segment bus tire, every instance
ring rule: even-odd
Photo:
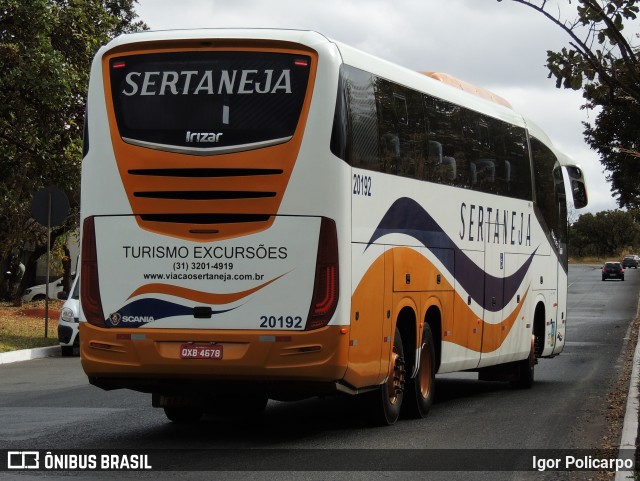
[[[404,353],[400,331],[396,328],[394,336],[394,341],[389,363],[389,373],[387,381],[380,386],[379,389],[371,393],[371,406],[373,409],[373,420],[376,424],[384,426],[393,424],[398,420],[400,413],[403,400],[404,390],[404,380],[405,374]]]
[[[434,398],[435,378],[435,347],[432,333],[429,325],[425,324],[422,337],[422,343],[420,351],[420,363],[418,371],[415,377],[406,381],[406,387],[405,391],[406,397],[403,404],[403,414],[408,417],[415,418],[422,418],[426,417],[433,403]]]
[[[164,407],[164,411],[167,418],[174,423],[183,424],[195,423],[201,419],[203,415],[203,411],[196,407]]]
[[[72,346],[61,346],[61,355],[64,357],[68,357],[73,356],[74,350],[73,344]]]
[[[526,389],[531,388],[534,382],[534,370],[536,362],[535,345],[535,337],[532,336],[530,353],[526,359],[515,362],[515,380],[511,382],[512,386],[521,389]]]

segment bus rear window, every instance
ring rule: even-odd
[[[118,130],[121,137],[127,143],[161,150],[208,155],[254,149],[288,141],[294,134],[301,112],[308,83],[311,58],[303,55],[260,52],[176,52],[172,53],[129,55],[111,58],[109,62],[111,90]]]

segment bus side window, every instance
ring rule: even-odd
[[[343,65],[340,72],[341,80],[338,91],[338,99],[342,102],[340,87],[345,91],[344,100],[345,106],[337,102],[333,133],[337,136],[336,142],[332,139],[332,151],[355,167],[373,170],[381,170],[380,159],[381,155],[379,142],[378,121],[374,88],[374,75],[352,67]],[[344,135],[346,145],[341,148],[338,135]]]
[[[439,141],[429,140],[428,143],[428,161],[435,165],[442,163],[442,145]]]
[[[440,175],[439,175],[441,183],[451,184],[455,183],[457,178],[456,165],[456,159],[450,156],[445,156],[442,158],[442,162],[440,166]]]
[[[388,130],[381,135],[380,147],[383,165],[382,171],[384,172],[396,174],[398,170],[401,159],[400,141],[397,134],[392,131]]]
[[[427,153],[426,158],[424,163],[425,165],[424,169],[423,178],[430,181],[435,181],[437,167],[441,164],[442,160],[442,145],[440,142],[433,140],[429,140],[427,147]]]
[[[394,102],[395,113],[396,119],[398,124],[404,125],[408,125],[408,117],[407,102],[405,97],[399,94],[395,93],[393,94]]]
[[[356,167],[412,178],[528,200],[532,200],[531,168],[526,134],[524,129],[439,98],[424,94],[345,64],[341,69],[331,143],[332,152]]]
[[[491,159],[481,159],[470,163],[470,172],[472,185],[483,191],[490,192],[493,190],[493,185],[495,182],[495,161]]]
[[[508,194],[509,193],[511,192],[511,177],[512,173],[511,166],[511,162],[508,160],[504,160],[504,173],[503,177],[504,183],[504,192]]]

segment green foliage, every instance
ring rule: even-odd
[[[594,215],[589,213],[583,215],[574,223],[570,226],[569,237],[569,249],[572,255],[578,257],[594,257],[616,259],[621,258],[624,254],[640,252],[640,225],[637,221],[638,211],[626,211],[616,210],[600,212]]]
[[[617,195],[617,202],[622,207],[640,209],[640,183],[638,177],[640,170],[640,159],[637,154],[640,149],[640,103],[614,99],[609,100],[605,97],[599,102],[593,102],[594,106],[598,104],[604,106],[598,114],[594,125],[585,125],[585,134],[587,141],[600,156],[600,161],[606,169],[613,188]],[[590,94],[594,97],[599,93]]]
[[[640,159],[640,52],[637,32],[626,33],[625,24],[636,22],[640,11],[640,0],[568,0],[568,4],[576,5],[576,18],[569,20],[565,19],[545,0],[511,0],[528,6],[541,13],[569,34],[571,42],[559,52],[547,51],[547,64],[550,77],[555,78],[557,87],[581,90],[586,102],[584,106],[597,112],[593,124],[585,123],[585,140],[601,157],[601,161],[607,172],[607,180],[611,181],[612,191],[620,207],[640,208],[640,184],[636,180]]]
[[[45,186],[55,185],[64,190],[69,198],[72,212],[64,227],[55,231],[53,237],[78,227],[81,152],[85,102],[91,59],[99,47],[118,34],[147,28],[144,24],[135,21],[134,0],[0,0],[0,137],[0,261],[13,251],[20,251],[25,244],[31,244],[38,253],[46,250],[46,231],[31,219],[31,201],[36,191]]]

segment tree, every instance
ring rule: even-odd
[[[570,252],[578,257],[620,258],[627,253],[635,253],[635,249],[640,248],[640,225],[633,219],[638,212],[615,210],[617,211],[605,211],[594,214],[588,213],[581,215],[579,219],[570,226],[569,241]]]
[[[72,213],[64,224],[52,231],[52,245],[57,237],[78,228],[80,166],[82,157],[82,133],[89,72],[92,57],[100,46],[118,34],[146,29],[146,25],[136,20],[134,5],[137,0],[0,0],[0,138],[0,263],[12,253],[20,253],[26,244],[32,244],[33,251],[27,263],[23,286],[33,280],[37,258],[47,249],[45,229],[31,219],[30,205],[35,192],[44,186],[55,185],[65,191],[70,201]]]
[[[640,161],[640,49],[625,33],[625,23],[636,20],[639,11],[638,0],[567,0],[568,4],[575,5],[576,17],[571,20],[564,18],[559,5],[555,11],[548,0],[511,0],[536,10],[565,31],[570,36],[569,47],[557,52],[547,51],[547,66],[550,72],[549,76],[556,78],[556,86],[582,91],[586,101],[585,108],[600,108],[593,124],[585,123],[585,140],[601,157],[600,161],[608,173],[607,178],[611,183],[613,192],[619,207],[640,208],[640,185],[635,178]]]

